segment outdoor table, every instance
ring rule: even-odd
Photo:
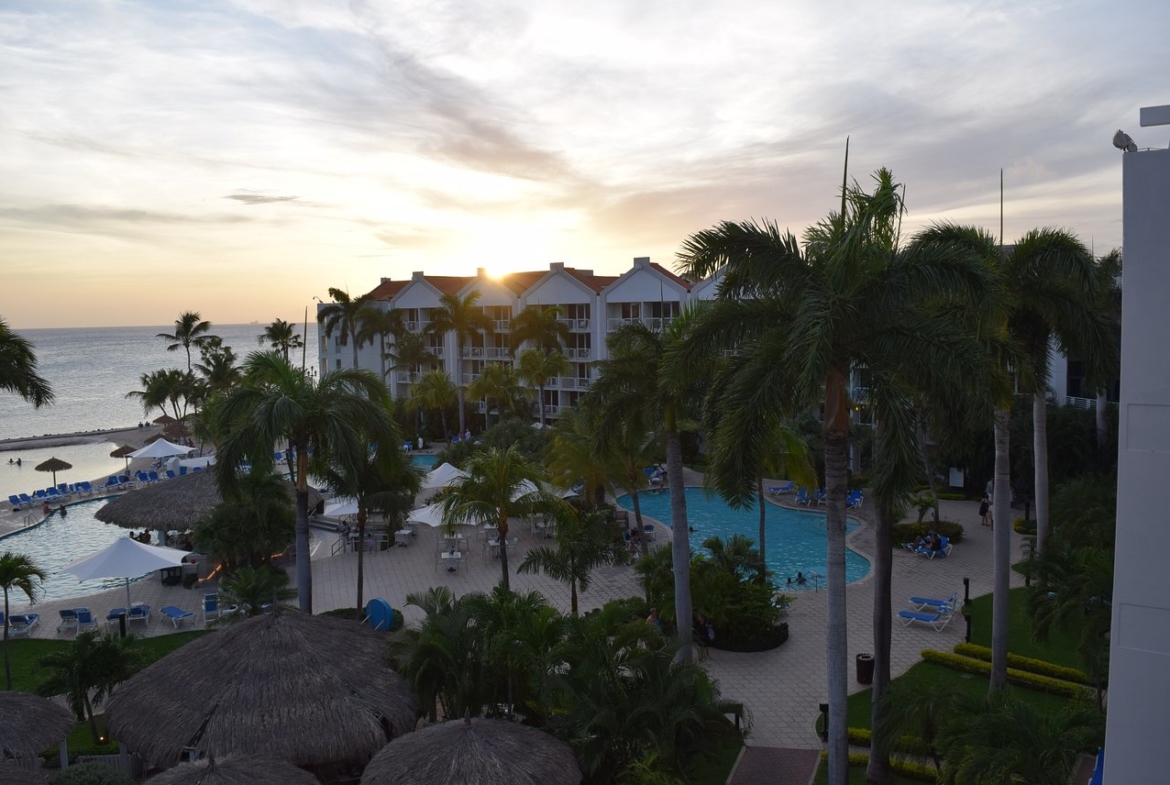
[[[444,551],[440,556],[438,563],[445,564],[449,572],[453,572],[457,570],[459,564],[462,559],[463,554],[458,551]]]
[[[408,547],[413,532],[407,529],[401,529],[394,532],[395,542],[398,547]]]

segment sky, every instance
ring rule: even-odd
[[[1000,169],[1004,171],[1005,240],[1042,225],[1069,229],[1100,254],[1121,244],[1121,158],[1110,139],[1122,127],[1143,147],[1167,146],[1170,128],[1139,128],[1138,108],[1170,103],[1170,3],[1146,0],[1120,5],[1103,2],[900,0],[789,2],[613,0],[523,2],[267,0],[0,0],[0,315],[14,328],[171,324],[181,311],[196,310],[217,324],[297,320],[331,286],[362,294],[386,278],[545,269],[554,261],[608,275],[624,272],[639,255],[671,267],[686,236],[725,220],[770,219],[798,234],[833,209],[839,194],[845,143],[849,137],[849,174],[863,185],[883,165],[906,187],[905,234],[936,221],[973,222],[998,234]]]

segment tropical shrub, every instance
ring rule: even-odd
[[[1042,660],[1022,656],[1008,652],[1008,665],[1012,668],[1057,679],[1088,685],[1090,681],[1087,674],[1077,669],[1061,666]],[[968,643],[960,643],[955,646],[953,650],[956,654],[990,662],[992,657],[992,652],[990,648]]]
[[[97,762],[88,762],[72,765],[56,777],[55,782],[59,785],[134,785],[135,780],[107,763]]]
[[[928,521],[921,523],[910,522],[893,525],[891,535],[893,546],[898,549],[905,542],[913,542],[916,538],[925,536],[929,531],[934,531],[940,535],[949,538],[950,542],[956,544],[962,541],[964,529],[959,523],[943,520],[936,523]]]
[[[1069,697],[1083,697],[1087,695],[1087,691],[1083,686],[1063,680],[1024,671],[1009,667],[1007,673],[1008,681],[1016,685]],[[964,672],[982,675],[990,675],[991,663],[951,653],[927,649],[920,653],[924,660]]]

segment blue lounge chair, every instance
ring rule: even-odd
[[[818,505],[827,504],[827,494],[826,489],[822,488],[817,490],[814,496],[815,501]]]
[[[50,487],[45,490],[46,499],[50,501],[58,502],[62,500],[62,496],[55,487]]]
[[[170,620],[177,630],[183,622],[194,617],[195,613],[173,606],[164,606],[159,610],[163,617]]]
[[[9,495],[8,497],[9,501],[12,506],[13,510],[19,511],[24,508],[24,505],[20,499],[15,495]]]
[[[771,495],[781,495],[794,492],[795,488],[795,484],[794,481],[790,481],[783,485],[769,487],[767,492]]]
[[[34,501],[26,494],[20,492],[19,497],[22,503],[26,508],[30,508],[34,505]]]
[[[909,602],[914,605],[916,610],[921,612],[929,608],[953,610],[958,600],[958,591],[956,590],[946,600],[923,597],[913,597],[909,598]]]
[[[849,493],[846,500],[846,508],[860,508],[863,502],[863,495],[861,490],[854,490]]]
[[[129,610],[127,614],[127,622],[131,623],[136,621],[141,622],[145,625],[149,624],[151,613],[151,606],[144,603],[135,603]]]
[[[809,506],[811,502],[806,490],[802,488],[796,489],[795,502],[802,505]]]
[[[106,483],[105,482],[105,487],[107,490],[111,489],[115,489],[119,486],[119,481],[117,476],[109,476]]]
[[[927,624],[937,631],[940,631],[947,626],[953,615],[953,611],[947,610],[941,610],[936,613],[927,613],[903,610],[898,612],[898,616],[902,619],[905,626],[909,626],[916,622]]]
[[[218,593],[208,593],[203,596],[202,606],[203,620],[205,626],[210,622],[220,619],[223,613],[218,603]]]
[[[940,547],[937,549],[923,548],[919,550],[920,555],[925,555],[928,559],[945,558],[949,556],[953,547],[948,537],[939,535]]]
[[[123,475],[117,478],[119,488],[128,490],[134,488],[135,486],[134,482],[130,479],[128,475]]]
[[[62,483],[57,485],[57,491],[62,497],[67,498],[71,496],[71,490],[69,485],[65,483]]]
[[[138,470],[135,476],[137,483],[144,485],[149,484],[150,480],[148,475],[144,471]]]
[[[158,475],[157,471],[152,470],[148,472],[148,478],[149,482],[154,483],[160,482],[161,480],[160,476]]]
[[[188,470],[186,466],[180,466],[179,469],[179,476],[186,476],[188,472]]]
[[[29,637],[33,629],[39,625],[39,614],[35,613],[26,613],[11,616],[8,621],[9,637],[22,636]]]
[[[76,609],[59,609],[60,618],[60,622],[57,626],[57,632],[70,631],[76,632],[78,629],[78,614]]]
[[[47,494],[45,490],[36,490],[34,493],[35,500],[39,502],[43,502],[47,501]]]
[[[118,625],[120,619],[126,615],[126,609],[122,607],[111,608],[106,617],[106,621],[107,627],[112,627]]]
[[[76,608],[77,626],[78,633],[86,629],[96,629],[98,625],[92,614],[88,608]]]
[[[178,475],[172,470],[166,470],[165,472],[167,479],[175,479]]]
[[[94,492],[92,485],[89,481],[81,481],[80,485],[83,491],[87,495],[92,495]]]

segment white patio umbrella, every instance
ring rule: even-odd
[[[443,505],[440,503],[436,503],[411,511],[407,517],[407,522],[418,523],[433,527],[438,527],[444,525],[443,510]]]
[[[448,463],[443,463],[435,468],[427,474],[422,483],[422,490],[432,490],[446,487],[458,479],[468,477],[467,473]]]
[[[61,572],[74,575],[81,581],[100,578],[125,578],[127,607],[131,607],[129,581],[154,570],[183,565],[183,558],[190,554],[186,551],[158,546],[147,545],[125,537],[91,555],[75,561],[63,568]]]
[[[193,451],[192,447],[172,443],[164,439],[159,439],[145,447],[133,452],[129,454],[129,458],[163,458],[178,455],[184,455]]]
[[[351,497],[336,497],[327,502],[324,509],[324,515],[330,517],[340,517],[357,514],[359,511],[359,506],[357,500]]]

